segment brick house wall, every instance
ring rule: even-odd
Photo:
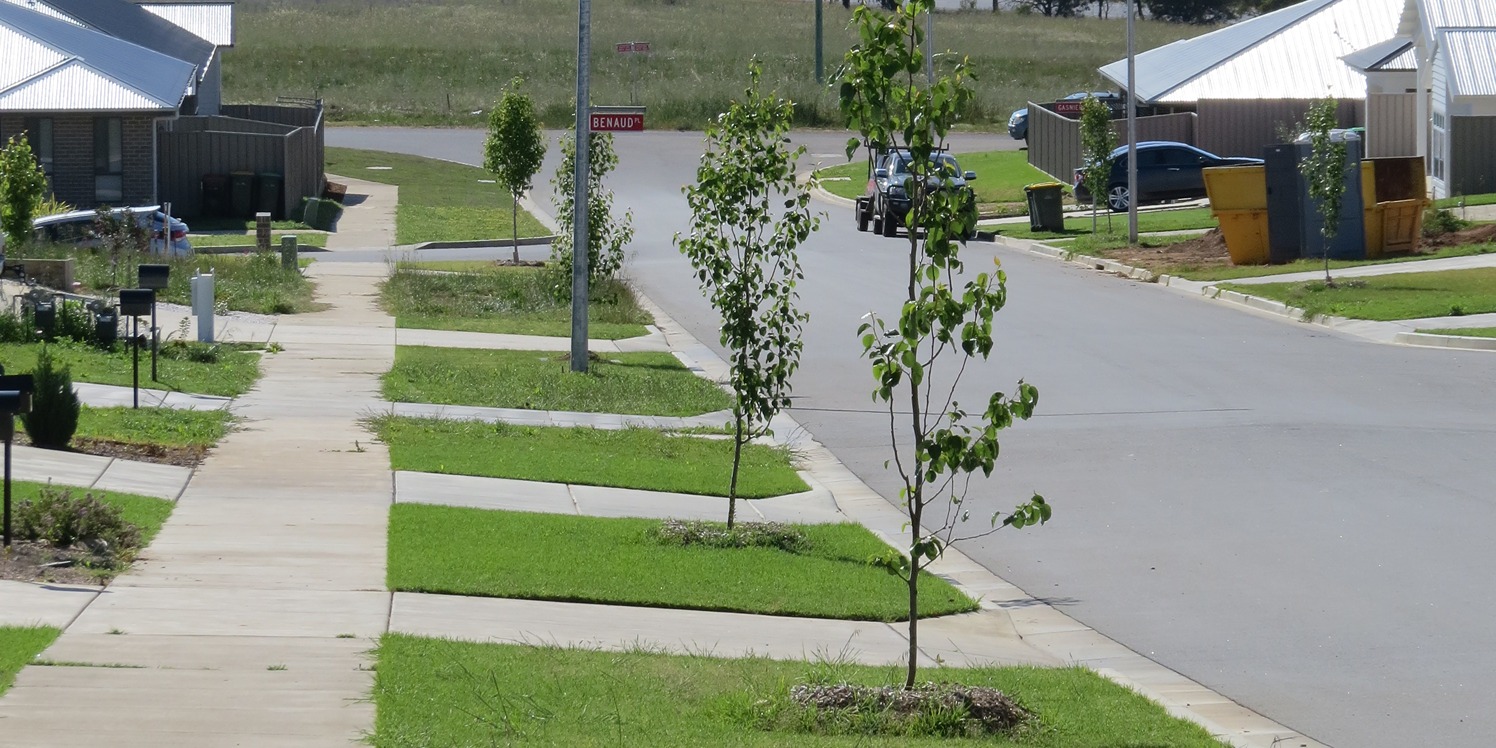
[[[100,204],[95,198],[94,165],[94,123],[97,118],[116,116],[121,121],[123,200],[113,204],[144,205],[155,203],[155,145],[153,129],[154,116],[150,114],[62,114],[37,114],[53,120],[53,158],[52,187],[55,198],[79,209],[92,209]],[[26,115],[17,114],[0,115],[0,142],[25,130]]]

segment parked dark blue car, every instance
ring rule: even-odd
[[[1188,144],[1169,141],[1145,141],[1137,144],[1138,161],[1137,178],[1139,204],[1172,200],[1206,197],[1202,169],[1215,167],[1262,164],[1262,159],[1241,157],[1221,157]],[[1113,151],[1109,158],[1111,165],[1105,197],[1108,208],[1115,212],[1127,211],[1130,201],[1127,184],[1127,145]],[[1077,202],[1083,204],[1091,203],[1091,194],[1083,183],[1083,169],[1077,168],[1074,174],[1073,185]]]

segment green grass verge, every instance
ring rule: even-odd
[[[1222,281],[1250,277],[1258,277],[1305,272],[1324,272],[1324,260],[1310,258],[1277,265],[1212,266],[1204,267],[1181,265],[1168,266],[1159,271],[1193,280],[1206,281]],[[1401,255],[1363,260],[1331,260],[1329,266],[1332,271],[1369,265],[1394,264],[1425,260],[1488,254],[1496,251],[1496,244],[1485,243],[1442,247],[1416,254]]]
[[[1446,328],[1420,329],[1416,332],[1431,334],[1469,337],[1492,338],[1496,338],[1496,327],[1474,328]]]
[[[1437,200],[1434,204],[1436,208],[1456,209],[1461,206],[1474,206],[1496,204],[1496,193],[1484,193],[1486,194],[1467,195],[1450,197]]]
[[[78,428],[74,438],[101,440],[128,444],[155,445],[174,448],[210,448],[223,438],[233,422],[233,416],[227,410],[187,410],[166,408],[95,407],[86,405],[81,408]]]
[[[808,547],[799,553],[765,547],[723,549],[665,544],[650,536],[660,520],[585,517],[396,503],[392,508],[389,529],[388,585],[392,590],[859,620],[890,621],[907,620],[908,592],[904,582],[868,560],[887,553],[888,546],[857,524],[803,526]],[[940,578],[925,574],[920,582],[922,617],[976,610],[978,604]]]
[[[215,300],[229,310],[266,314],[288,314],[314,311],[323,307],[313,302],[313,284],[298,271],[282,269],[278,252],[244,254],[202,255],[168,258],[141,253],[124,253],[114,263],[110,253],[61,245],[31,245],[24,253],[27,258],[74,258],[75,276],[83,291],[105,296],[115,294],[120,288],[137,288],[138,266],[143,263],[167,264],[171,267],[168,287],[157,292],[159,300],[184,305],[191,303],[190,280],[198,271],[214,273]]]
[[[669,416],[690,416],[730,408],[731,400],[724,391],[684,367],[672,354],[661,352],[616,353],[590,363],[586,373],[571,373],[568,357],[563,354],[537,351],[462,349],[413,346],[397,347],[394,368],[383,377],[384,398],[393,401],[513,408]]]
[[[421,242],[511,238],[513,228],[511,195],[493,181],[493,175],[477,167],[408,155],[330,147],[325,150],[326,170],[335,174],[399,186],[396,223],[397,243],[404,244]],[[522,207],[519,211],[519,237],[543,236],[549,232]],[[373,169],[369,167],[390,167],[386,169]]]
[[[0,628],[0,694],[4,693],[13,683],[18,672],[51,644],[62,633],[59,629],[42,626],[33,626],[25,627],[7,626]]]
[[[158,383],[150,379],[150,352],[141,350],[140,385],[143,389],[162,389],[196,394],[232,397],[248,391],[259,377],[259,353],[220,343],[216,348],[217,363],[205,363],[162,355],[158,361]],[[117,345],[113,351],[104,351],[88,345],[64,341],[47,344],[56,364],[69,366],[73,381],[130,387],[133,379],[133,354],[127,346]],[[2,343],[0,347],[0,364],[10,373],[25,373],[33,370],[41,347],[40,343]]]
[[[1199,230],[1208,230],[1218,225],[1208,208],[1185,208],[1170,210],[1148,211],[1139,212],[1139,232],[1153,232]],[[1048,239],[1069,239],[1092,235],[1092,217],[1088,213],[1083,217],[1066,217],[1064,232],[1032,231],[1026,222],[998,224],[989,228],[996,233],[1013,238],[1043,240]],[[1125,214],[1110,214],[1112,228],[1108,229],[1108,213],[1104,211],[1096,215],[1096,233],[1125,237],[1127,233],[1127,218]]]
[[[963,745],[1024,746],[1031,748],[1118,748],[1123,747],[1222,748],[1203,728],[1172,716],[1146,698],[1083,668],[923,668],[921,679],[999,688],[1037,715],[1035,723],[1015,737],[992,737],[979,742],[928,737],[865,735],[830,736],[789,729],[770,729],[763,712],[786,700],[789,686],[802,682],[901,685],[902,669],[829,662],[804,662],[669,655],[639,651],[615,652],[461,642],[387,633],[380,641],[374,690],[377,713],[372,743],[378,748],[421,746],[533,745],[574,746],[631,745],[664,748],[736,747],[751,748],[818,746],[913,747]]]
[[[956,155],[962,169],[976,172],[979,178],[970,184],[976,194],[978,203],[1010,203],[1027,201],[1023,187],[1030,184],[1054,181],[1045,174],[1027,163],[1027,154],[1021,151],[992,151]],[[847,198],[859,197],[866,194],[867,168],[864,150],[853,156],[852,162],[828,167],[817,171],[817,175],[823,179],[822,187],[832,194]]]
[[[75,496],[90,495],[103,502],[119,508],[123,518],[140,529],[140,547],[145,548],[157,535],[174,508],[174,502],[164,499],[141,495],[87,488],[53,484],[51,488],[67,490]],[[37,499],[48,484],[28,481],[15,481],[12,486],[14,503]]]
[[[648,429],[605,430],[586,428],[535,427],[465,421],[381,416],[370,420],[379,437],[390,446],[392,469],[626,488],[718,496],[727,496],[733,444],[728,440],[668,435]],[[760,498],[808,490],[791,465],[786,451],[752,443],[744,447],[739,484],[739,497]]]
[[[1309,315],[1325,314],[1351,318],[1382,321],[1463,315],[1496,312],[1496,267],[1461,270],[1399,274],[1340,279],[1334,287],[1326,287],[1323,281],[1250,285],[1222,284],[1224,288],[1277,300],[1302,309]]]
[[[381,289],[381,303],[396,319],[397,327],[560,337],[570,336],[570,300],[559,300],[549,290],[559,280],[549,276],[545,268],[496,266],[492,263],[401,263]],[[610,280],[595,284],[589,294],[589,339],[620,339],[645,335],[653,317],[640,307],[632,291],[622,281]]]
[[[238,234],[190,234],[189,239],[195,248],[254,246],[257,240],[253,232]],[[318,232],[271,232],[272,251],[279,251],[281,237],[287,235],[296,235],[299,247],[325,247],[328,235]]]

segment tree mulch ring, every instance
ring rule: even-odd
[[[1170,266],[1186,266],[1202,268],[1231,266],[1231,262],[1223,235],[1217,227],[1196,238],[1159,247],[1124,247],[1108,251],[1107,256],[1121,263],[1138,267],[1155,268]]]
[[[89,438],[74,438],[67,451],[129,460],[196,468],[206,456],[208,448],[203,446],[171,446],[131,443]],[[17,429],[14,443],[18,445],[31,445],[30,440],[22,429]]]
[[[55,547],[45,541],[15,540],[9,548],[0,548],[0,579],[33,583],[99,586],[121,570],[122,566],[107,549],[80,542],[65,548]]]
[[[497,259],[492,261],[493,265],[501,267],[521,267],[534,268],[543,267],[548,263],[538,260],[522,260],[516,261],[511,258],[507,259]]]
[[[836,684],[800,684],[791,688],[790,697],[797,704],[824,712],[854,713],[871,711],[888,713],[901,721],[933,712],[949,713],[953,709],[964,710],[967,730],[978,734],[1006,733],[1029,721],[1033,715],[997,688],[946,683],[923,683],[910,690],[893,687],[840,683]]]

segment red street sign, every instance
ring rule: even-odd
[[[632,46],[634,52],[646,53],[650,51],[650,42],[634,42]]]
[[[1053,111],[1058,114],[1068,116],[1079,116],[1082,112],[1084,100],[1067,100],[1055,102]]]
[[[590,129],[596,132],[619,131],[644,131],[644,115],[641,111],[634,113],[590,113]]]
[[[641,53],[646,53],[650,51],[650,42],[625,42],[615,44],[615,50],[619,53],[628,53],[632,52]]]

